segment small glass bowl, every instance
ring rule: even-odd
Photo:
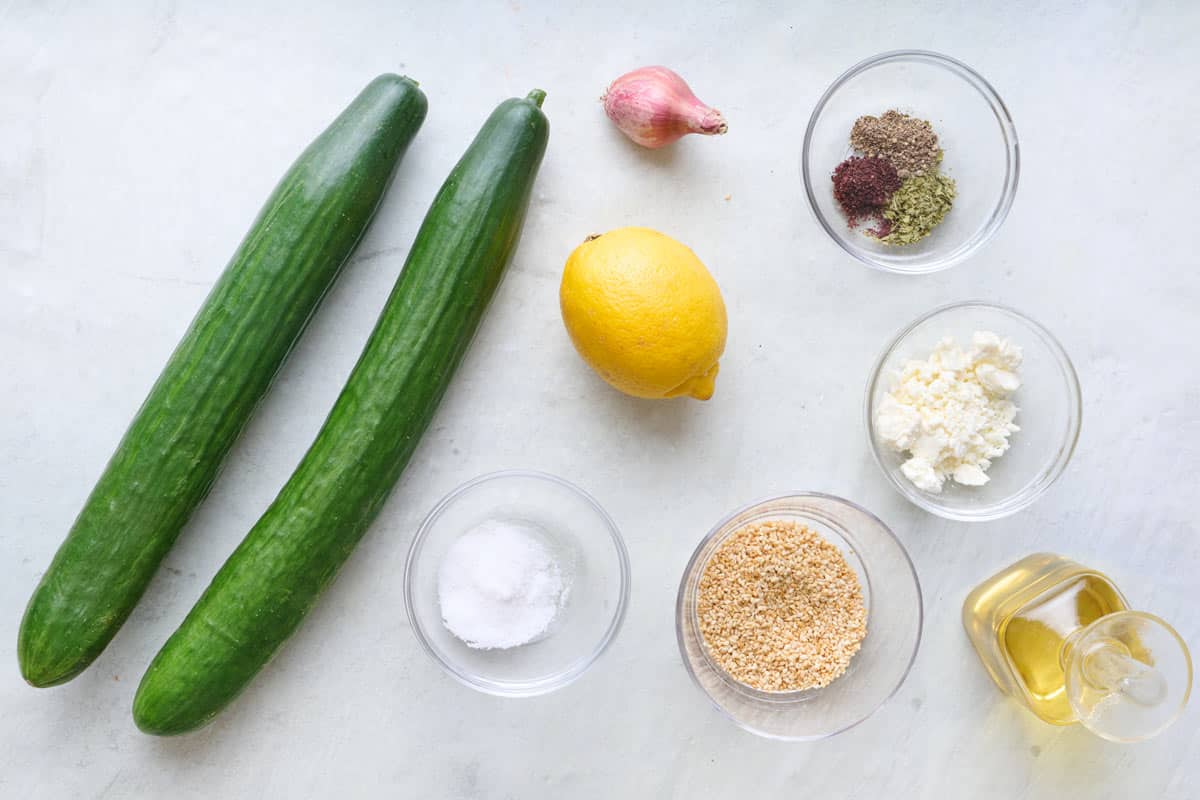
[[[518,697],[544,694],[566,686],[585,672],[612,642],[622,622],[629,597],[630,568],[625,546],[615,523],[592,497],[571,483],[549,474],[529,471],[504,471],[481,476],[460,486],[439,502],[422,523],[410,548],[405,567],[405,592],[407,612],[413,630],[426,652],[455,679],[472,688],[492,695]],[[464,532],[489,519],[510,519],[541,529],[570,583],[566,602],[547,636],[520,647],[490,650],[470,648],[444,627],[437,595],[438,570],[448,549]]]
[[[829,737],[861,723],[897,691],[913,664],[920,640],[923,615],[919,581],[905,548],[881,520],[850,501],[819,493],[799,493],[765,500],[740,509],[722,520],[700,542],[683,573],[676,606],[676,630],[682,658],[690,676],[720,711],[745,730],[767,738],[806,741]],[[797,520],[839,548],[860,581],[867,610],[867,634],[844,674],[824,688],[792,692],[764,692],[735,681],[710,657],[698,624],[697,599],[700,580],[712,554],[734,532],[747,524],[770,519]]]
[[[1074,367],[1061,345],[1045,327],[1011,308],[974,301],[944,306],[925,314],[899,332],[877,360],[867,384],[865,403],[866,424],[871,450],[876,461],[894,487],[915,505],[938,516],[959,521],[987,521],[1011,515],[1036,501],[1062,473],[1073,454],[1081,426],[1081,393]],[[981,486],[962,486],[948,479],[939,495],[915,487],[899,469],[907,457],[882,441],[875,429],[876,408],[891,388],[896,375],[907,361],[926,359],[940,340],[951,335],[961,347],[968,347],[975,331],[991,331],[1022,347],[1024,358],[1019,373],[1022,384],[1012,398],[1019,410],[1014,421],[1021,429],[1010,436],[1010,450],[993,462],[987,472],[989,482]]]
[[[925,274],[945,269],[968,258],[997,232],[1012,205],[1019,177],[1019,152],[1015,128],[1006,107],[988,82],[964,63],[931,51],[908,50],[883,53],[851,67],[831,85],[814,108],[805,134],[801,162],[804,187],[811,206],[821,226],[847,253],[875,269],[904,274]],[[865,234],[869,222],[852,229],[833,195],[831,176],[836,166],[854,152],[849,143],[850,128],[859,116],[879,115],[891,108],[931,122],[945,152],[940,171],[957,181],[957,193],[952,210],[930,235],[919,242],[904,246],[886,245]]]

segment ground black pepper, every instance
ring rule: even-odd
[[[938,137],[930,122],[918,119],[894,110],[890,110],[878,117],[868,115],[859,118],[853,125],[850,137],[851,147],[869,157],[882,157],[888,159],[896,168],[902,180],[921,175],[936,169],[943,156]]]
[[[834,196],[848,217],[849,225],[852,229],[865,219],[879,220],[879,229],[869,230],[868,234],[880,238],[890,234],[891,224],[882,217],[882,212],[902,182],[895,167],[887,159],[876,157],[866,157],[852,156],[837,166],[833,173]]]

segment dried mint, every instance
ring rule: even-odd
[[[956,186],[954,180],[938,172],[934,172],[908,178],[891,196],[887,206],[883,211],[883,217],[891,224],[887,234],[879,237],[882,242],[892,245],[908,245],[919,241],[929,235],[951,209],[956,193]]]

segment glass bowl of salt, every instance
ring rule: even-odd
[[[616,525],[600,505],[584,491],[559,477],[532,471],[504,471],[478,477],[453,490],[435,506],[422,523],[409,550],[405,571],[406,610],[412,629],[425,651],[454,678],[473,689],[499,696],[522,697],[548,693],[572,683],[594,663],[613,640],[623,619],[629,596],[630,569],[627,552]]]

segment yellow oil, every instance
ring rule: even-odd
[[[1062,656],[1064,642],[1074,632],[1101,617],[1128,608],[1124,598],[1107,576],[1053,554],[1035,554],[1019,561],[981,584],[968,596],[963,608],[963,624],[983,663],[999,687],[1025,704],[1036,716],[1053,724],[1065,725],[1077,721],[1066,696]]]

